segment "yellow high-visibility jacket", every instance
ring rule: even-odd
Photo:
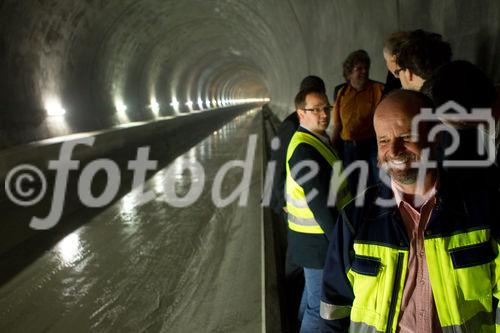
[[[368,189],[364,195],[364,204],[357,207],[354,200],[346,206],[336,227],[328,251],[323,276],[324,281],[321,308],[322,332],[396,332],[407,270],[409,244],[401,218],[397,207],[381,207],[375,204],[376,198],[392,199],[392,190],[382,185]],[[444,333],[459,332],[500,332],[500,315],[497,304],[500,294],[498,283],[500,279],[500,263],[498,239],[498,225],[500,221],[500,195],[482,189],[472,190],[444,185],[436,194],[437,201],[425,232],[424,244],[433,296],[440,324]]]
[[[286,179],[285,189],[286,193],[286,205],[288,212],[288,225],[291,230],[301,233],[314,234],[323,234],[324,232],[314,215],[308,204],[305,192],[303,188],[292,176],[289,162],[297,147],[301,144],[306,144],[312,146],[328,163],[333,168],[335,163],[341,163],[341,161],[332,147],[329,147],[314,135],[302,130],[294,133],[287,150]],[[336,194],[336,201],[333,203],[335,207],[342,207],[352,198],[346,181],[341,181]]]

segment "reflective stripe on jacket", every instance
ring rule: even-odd
[[[375,196],[370,192],[378,192],[372,188],[365,193],[365,206],[356,208],[353,202],[347,206],[334,230],[334,237],[330,244],[324,271],[324,280],[321,310],[323,332],[357,332],[396,332],[407,270],[409,244],[397,207],[383,208],[373,204],[374,198],[379,197],[387,200],[387,195],[380,192]],[[464,201],[458,194],[441,194],[428,225],[424,241],[428,270],[440,325],[444,333],[461,332],[500,332],[500,317],[493,298],[499,298],[500,257],[497,239],[492,236],[492,229],[499,220],[499,196],[491,197],[487,194],[469,193]]]
[[[289,162],[297,147],[301,144],[306,144],[310,145],[321,154],[328,163],[333,168],[335,163],[341,163],[341,161],[334,151],[313,135],[305,132],[297,131],[293,136],[288,147],[286,161],[286,182],[285,186],[288,215],[288,225],[291,230],[302,233],[315,234],[323,234],[324,232],[316,220],[313,213],[308,205],[304,190],[300,184],[292,177]],[[350,192],[346,181],[344,179],[338,187],[335,204],[336,207],[343,207],[351,198]]]

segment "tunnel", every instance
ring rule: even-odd
[[[370,78],[385,83],[387,71],[382,52],[385,38],[392,32],[422,29],[439,33],[452,47],[454,59],[465,59],[475,64],[498,85],[500,78],[500,2],[496,0],[473,1],[333,0],[181,0],[0,0],[0,177],[4,186],[0,191],[1,220],[0,231],[0,332],[114,332],[288,332],[288,319],[283,302],[283,227],[277,224],[266,202],[269,194],[269,151],[280,122],[295,110],[294,97],[304,76],[317,75],[324,79],[330,100],[335,86],[343,82],[342,62],[352,50],[365,49],[371,57]],[[26,200],[16,199],[8,185],[19,171],[30,171],[14,185]]]

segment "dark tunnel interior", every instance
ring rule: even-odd
[[[71,133],[108,128],[132,121],[150,121],[160,117],[226,105],[251,99],[271,99],[271,109],[282,119],[291,108],[292,99],[300,79],[307,74],[317,74],[324,78],[329,90],[341,81],[341,61],[352,49],[365,48],[372,57],[371,77],[382,82],[385,72],[381,50],[384,37],[392,31],[422,28],[440,33],[452,44],[455,59],[472,60],[497,82],[500,78],[499,54],[500,3],[495,0],[477,2],[428,0],[424,1],[298,1],[192,0],[176,1],[154,0],[81,1],[43,0],[5,0],[0,2],[0,148]]]
[[[285,313],[284,278],[286,272],[287,216],[263,203],[272,191],[278,177],[272,155],[281,148],[278,133],[281,122],[295,109],[294,100],[302,78],[314,74],[325,80],[328,99],[333,97],[334,87],[344,82],[342,62],[353,50],[366,49],[371,59],[370,78],[384,83],[388,74],[383,55],[384,39],[393,32],[421,29],[438,33],[452,46],[453,58],[467,60],[478,66],[498,86],[500,82],[500,0],[97,0],[0,0],[0,212],[0,331],[36,331],[65,332],[78,326],[76,331],[247,332],[287,332],[295,317]],[[97,201],[109,188],[110,179],[115,179],[115,191],[104,204],[89,204],[81,198],[82,183],[87,197]],[[201,186],[197,199],[188,206],[174,206],[168,197],[183,200],[195,185]],[[333,107],[325,101],[305,110],[328,115]],[[234,198],[225,206],[215,204],[214,191]],[[137,183],[132,163],[143,166],[151,163]],[[24,202],[13,200],[11,185],[28,199]],[[150,198],[144,201],[139,190],[149,191]],[[31,223],[50,219],[55,223],[46,225]],[[151,159],[139,162],[140,150]],[[15,179],[16,171],[32,171]]]

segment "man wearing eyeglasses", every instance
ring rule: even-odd
[[[442,35],[418,29],[410,32],[395,54],[395,61],[398,68],[394,70],[394,75],[400,79],[403,89],[419,91],[429,95],[432,88],[431,78],[434,72],[441,66],[450,62],[452,57],[452,52],[450,44],[442,39]]]
[[[341,163],[336,152],[330,144],[329,138],[325,132],[330,120],[331,107],[325,94],[314,90],[302,90],[296,95],[295,102],[300,125],[293,136],[288,147],[286,158],[286,206],[288,214],[288,243],[291,260],[304,269],[305,285],[299,315],[301,322],[300,332],[319,332],[320,319],[319,315],[322,275],[329,238],[333,229],[338,213],[337,207],[341,207],[350,200],[350,192],[345,182],[340,185],[336,197],[336,201],[329,205],[329,186],[333,168],[336,163]]]

